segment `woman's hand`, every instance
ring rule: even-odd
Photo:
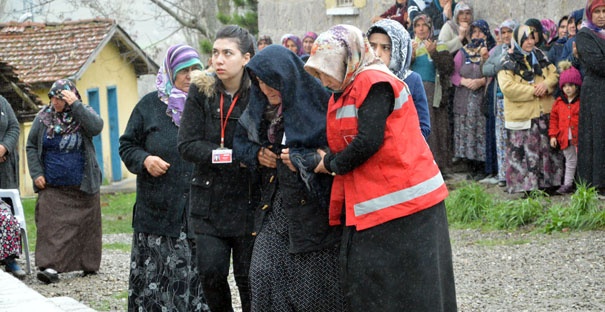
[[[170,164],[166,162],[161,158],[157,156],[149,155],[151,156],[146,157],[144,161],[144,165],[147,171],[154,177],[158,177],[165,174],[169,168]]]
[[[317,151],[321,158],[321,160],[317,166],[314,170],[315,173],[324,173],[329,174],[329,173],[325,167],[324,162],[324,158],[326,154],[326,152],[320,149],[317,150]]]
[[[542,82],[535,85],[534,86],[534,95],[538,97],[542,97],[542,96],[546,95],[546,94],[548,90],[546,84],[543,82]]]
[[[276,168],[276,165],[278,156],[270,149],[263,147],[261,147],[257,153],[257,158],[259,162],[260,165],[263,166],[270,168]]]
[[[43,176],[38,176],[34,181],[35,186],[39,189],[45,189],[46,183],[45,177]]]
[[[62,99],[70,106],[78,99],[74,92],[73,92],[70,90],[62,90],[60,94],[61,96],[60,98]]]
[[[296,168],[291,162],[289,154],[289,148],[287,148],[281,150],[281,154],[279,156],[283,163],[287,165],[290,170],[294,172],[298,172]]]
[[[550,140],[550,145],[552,148],[556,148],[557,146],[557,141],[555,137],[551,137]]]

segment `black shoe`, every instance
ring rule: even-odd
[[[97,275],[97,272],[95,271],[83,271],[83,277],[85,277],[91,275]]]
[[[38,272],[37,275],[38,280],[46,284],[55,283],[59,281],[59,277],[58,272],[52,269],[48,268],[43,271]]]
[[[26,275],[25,270],[24,272],[16,262],[14,258],[8,258],[6,259],[5,260],[5,268],[6,272],[10,273],[17,278],[21,280],[25,279]]]

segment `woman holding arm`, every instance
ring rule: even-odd
[[[456,311],[456,303],[450,243],[444,201],[448,193],[445,183],[419,128],[419,122],[407,86],[400,80],[377,58],[360,30],[350,25],[336,25],[320,35],[314,44],[311,56],[305,66],[306,70],[321,80],[322,84],[335,92],[330,99],[327,112],[327,140],[331,152],[319,151],[322,157],[314,172],[331,174],[334,178],[330,200],[330,225],[346,224],[341,245],[341,259],[344,292],[350,311],[399,311],[403,308],[412,311]]]

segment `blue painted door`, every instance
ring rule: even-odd
[[[111,156],[112,180],[114,181],[118,181],[122,180],[122,174],[121,159],[119,155],[119,135],[120,137],[119,128],[119,116],[117,94],[117,90],[115,86],[107,87],[108,114],[109,118],[110,144]]]
[[[96,158],[102,173],[103,178],[105,178],[104,166],[103,159],[103,147],[102,142],[101,135],[93,136],[93,143],[95,148],[96,154]],[[100,110],[99,89],[97,88],[92,88],[87,90],[89,105],[93,108],[96,113],[100,115]]]

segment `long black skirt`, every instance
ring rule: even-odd
[[[442,202],[432,207],[421,211],[362,231],[356,231],[354,227],[347,227],[343,235],[341,255],[345,296],[350,310],[362,312],[373,311],[389,312],[412,311],[457,311],[451,249],[445,206]]]

